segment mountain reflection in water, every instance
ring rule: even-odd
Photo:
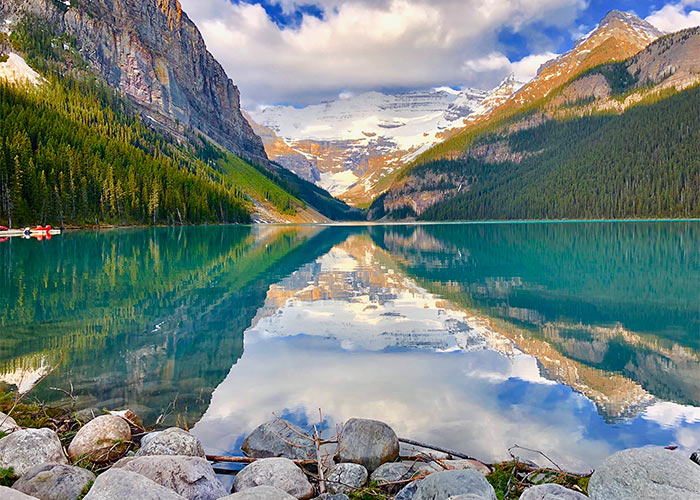
[[[0,313],[0,382],[28,385],[65,353],[63,364],[33,395],[60,403],[61,394],[46,388],[74,384],[81,407],[129,407],[152,422],[174,399],[178,402],[169,422],[192,425],[211,453],[235,452],[246,434],[274,412],[304,425],[322,408],[329,428],[353,415],[388,421],[402,435],[463,450],[486,461],[504,458],[513,444],[539,449],[570,469],[587,470],[616,449],[647,444],[700,446],[700,297],[699,223],[506,224],[343,227],[173,228],[71,233],[44,244],[17,242],[0,247],[0,296],[9,306]]]

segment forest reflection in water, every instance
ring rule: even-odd
[[[0,380],[29,384],[64,353],[64,360],[54,375],[34,391],[39,398],[56,401],[62,396],[46,388],[72,382],[83,406],[113,408],[125,405],[152,421],[177,396],[170,423],[187,422],[213,452],[235,452],[246,433],[276,412],[303,425],[323,408],[329,426],[355,415],[384,419],[404,435],[462,449],[487,461],[502,458],[513,443],[545,450],[572,468],[587,469],[618,448],[647,444],[700,446],[700,337],[698,223],[640,223],[532,224],[456,224],[413,226],[329,227],[312,226],[167,228],[71,233],[43,244],[22,241],[0,246],[0,297],[9,305],[0,314]]]

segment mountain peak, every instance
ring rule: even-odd
[[[636,31],[648,34],[650,37],[657,38],[665,34],[664,33],[648,22],[640,18],[633,13],[616,10],[610,10],[601,21],[598,27],[598,29],[602,28],[615,22],[622,22],[629,26]]]

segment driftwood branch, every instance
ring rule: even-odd
[[[206,459],[211,462],[228,463],[232,463],[249,464],[254,462],[261,459],[260,458],[244,457],[223,456],[211,455],[206,455]],[[292,460],[297,465],[307,465],[316,464],[316,460],[311,459],[309,460]]]
[[[453,450],[446,448],[417,441],[404,438],[399,438],[399,441],[403,443],[440,452],[457,457],[470,460],[476,460],[475,458],[463,453]]]

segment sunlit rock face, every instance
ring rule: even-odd
[[[67,33],[75,38],[80,55],[113,87],[121,91],[141,107],[147,117],[177,135],[190,128],[207,135],[239,154],[255,160],[267,160],[261,141],[241,113],[239,91],[220,65],[208,51],[199,30],[183,11],[178,0],[92,0],[88,2],[61,2],[49,0],[4,0],[0,5],[0,21],[18,22],[24,14],[29,13],[46,20],[60,33]]]

